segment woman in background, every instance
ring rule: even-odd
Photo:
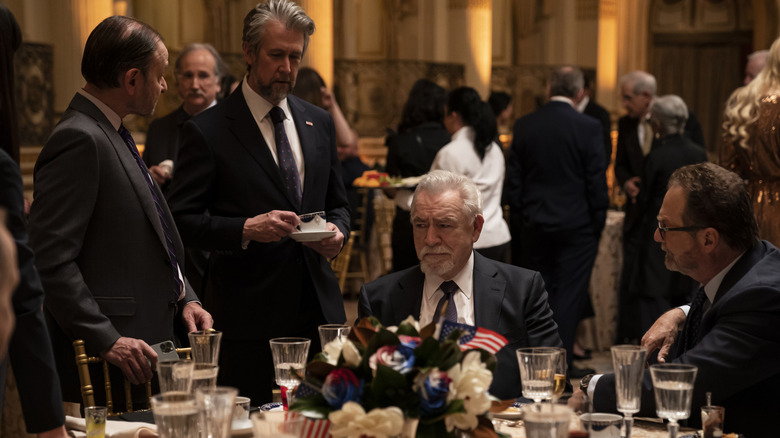
[[[446,92],[442,87],[427,79],[420,79],[413,85],[403,109],[401,122],[398,127],[398,133],[390,132],[385,140],[388,148],[386,171],[390,176],[411,177],[420,176],[428,172],[439,149],[450,141],[450,135],[443,125],[444,107]],[[396,212],[393,222],[392,247],[393,253],[393,271],[397,272],[419,263],[414,246],[412,229],[410,221],[410,211],[412,192],[409,190],[399,190],[395,195]]]
[[[496,120],[489,105],[481,99],[477,91],[469,87],[460,87],[449,93],[445,109],[444,124],[453,139],[439,151],[430,170],[440,169],[447,170],[467,176],[473,180],[482,194],[484,225],[479,239],[473,247],[482,255],[501,262],[508,262],[511,237],[508,226],[504,218],[501,203],[505,172],[505,162],[503,150],[495,141],[497,134]]]
[[[724,143],[721,149],[720,162],[722,166],[739,174],[748,183],[748,190],[751,195],[760,237],[776,245],[780,245],[780,129],[777,129],[780,118],[780,38],[771,45],[766,65],[752,82],[734,91],[727,103],[724,116]]]

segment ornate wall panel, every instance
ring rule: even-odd
[[[418,61],[393,61],[335,60],[335,90],[338,100],[347,119],[360,136],[378,137],[385,135],[387,128],[395,128],[400,120],[401,111],[413,83],[420,78],[429,78],[449,90],[463,84],[464,70],[463,65],[437,63]]]
[[[20,146],[40,146],[44,144],[53,129],[54,119],[53,70],[53,48],[49,45],[30,43],[23,43],[15,55],[15,98],[18,115]]]

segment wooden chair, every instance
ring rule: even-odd
[[[343,293],[347,277],[352,254],[352,250],[354,242],[354,232],[338,256],[331,261],[331,267],[336,275],[340,289]]]
[[[380,276],[389,272],[392,267],[392,230],[395,213],[395,205],[392,199],[390,199],[383,195],[378,195],[374,197],[374,206],[375,220],[374,224],[375,230],[376,242],[380,258],[381,268]]]

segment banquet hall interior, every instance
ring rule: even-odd
[[[700,121],[708,160],[718,163],[723,109],[730,94],[742,84],[748,54],[770,47],[780,31],[780,0],[295,0],[317,24],[301,65],[315,69],[333,92],[348,123],[358,135],[358,157],[369,168],[383,171],[386,161],[385,135],[398,126],[409,90],[418,79],[427,78],[448,90],[461,86],[474,87],[486,101],[491,92],[500,91],[512,96],[513,120],[499,129],[504,147],[510,145],[512,121],[536,110],[547,101],[546,81],[553,69],[562,65],[577,65],[591,81],[591,98],[609,111],[613,146],[617,136],[617,121],[625,112],[621,105],[620,77],[637,69],[653,73],[658,83],[657,95],[678,94]],[[153,117],[128,116],[124,122],[142,151],[150,121],[174,111],[183,102],[175,89],[173,62],[186,44],[200,42],[213,44],[238,82],[243,78],[247,68],[241,49],[242,19],[257,1],[251,0],[1,0],[15,16],[24,39],[14,58],[14,91],[25,198],[33,203],[33,168],[44,143],[66,109],[74,91],[85,84],[80,72],[81,55],[88,35],[99,22],[110,15],[128,15],[148,23],[162,34],[171,60],[165,76],[171,90],[162,95]],[[615,341],[618,287],[622,264],[622,201],[611,164],[607,171],[611,210],[602,236],[589,287],[595,316],[582,321],[578,335],[579,344],[593,352],[593,360],[579,363],[603,371],[610,371],[609,348]],[[393,203],[380,190],[359,189],[358,194],[372,204],[374,225],[350,247],[351,259],[338,268],[349,324],[357,318],[357,297],[361,285],[392,270],[391,230]],[[9,380],[0,437],[25,436],[14,399],[13,379]]]

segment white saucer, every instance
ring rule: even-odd
[[[231,427],[231,434],[233,437],[237,437],[252,436],[253,433],[251,420],[247,419],[242,419],[238,420],[233,420]]]
[[[523,416],[522,407],[525,403],[515,402],[507,409],[503,411],[499,412],[494,412],[490,414],[492,417],[507,420],[520,420]]]
[[[337,233],[334,229],[333,231],[316,231],[306,232],[302,231],[289,234],[289,237],[299,242],[306,242],[319,241],[333,236]]]
[[[283,404],[280,402],[271,402],[273,403],[268,403],[264,404],[259,407],[260,411],[266,412],[269,411],[282,411],[283,409]]]

